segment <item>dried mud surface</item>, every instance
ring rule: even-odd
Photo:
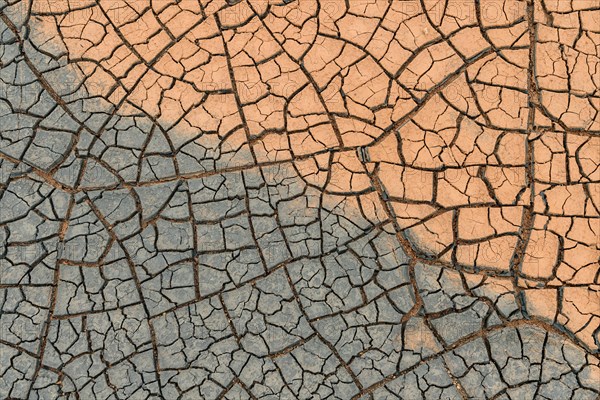
[[[598,399],[600,392],[600,0],[0,0],[0,399],[405,399]]]

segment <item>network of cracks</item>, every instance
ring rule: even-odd
[[[0,0],[0,399],[191,399],[357,399],[497,399],[599,399],[600,383],[600,0]]]

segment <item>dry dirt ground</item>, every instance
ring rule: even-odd
[[[600,0],[0,0],[0,399],[343,399],[498,399],[598,399],[600,392]]]

